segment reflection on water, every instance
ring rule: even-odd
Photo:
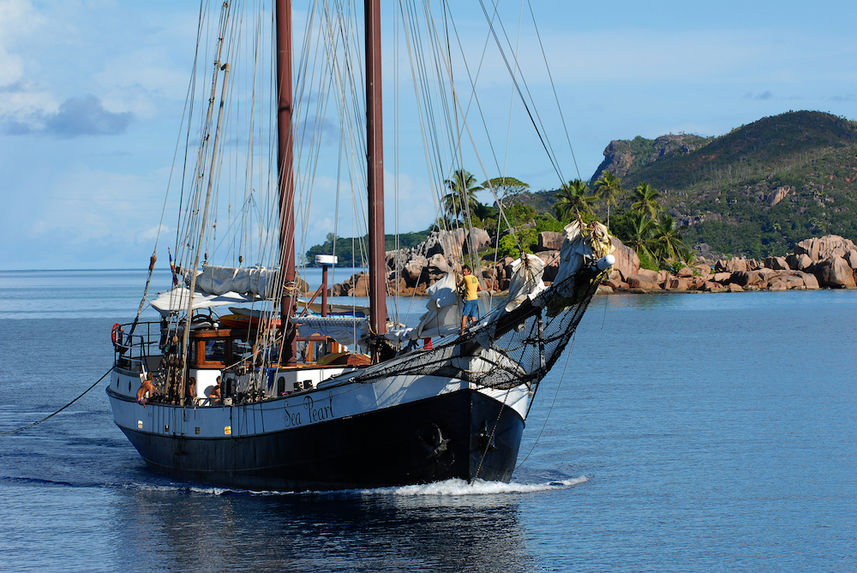
[[[528,550],[519,520],[519,492],[564,488],[584,480],[541,485],[483,484],[482,488],[447,482],[418,487],[308,494],[250,494],[211,489],[163,487],[133,487],[116,497],[111,520],[126,543],[121,553],[137,569],[217,570],[227,565],[256,570],[418,570],[529,571],[536,563]]]

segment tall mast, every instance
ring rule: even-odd
[[[279,195],[280,203],[280,264],[284,288],[281,300],[281,320],[286,338],[283,350],[283,361],[289,366],[296,365],[296,350],[293,330],[289,320],[293,313],[296,295],[295,284],[296,273],[295,268],[293,134],[292,56],[291,51],[292,38],[291,27],[291,0],[276,0],[277,72],[278,164]]]
[[[383,177],[382,97],[380,21],[379,0],[364,0],[367,126],[368,196],[369,281],[370,325],[371,331],[379,335],[386,333],[386,287]]]

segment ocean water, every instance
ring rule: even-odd
[[[411,487],[325,493],[250,493],[172,481],[149,471],[112,421],[102,385],[56,416],[30,430],[0,438],[0,571],[139,571],[214,570],[297,571],[855,571],[857,561],[857,291],[615,296],[595,298],[569,349],[543,383],[526,429],[512,484],[446,482]],[[0,433],[40,419],[76,397],[111,367],[110,325],[132,319],[141,298],[145,273],[140,271],[0,271]],[[421,311],[420,299],[398,301],[403,315]],[[151,290],[165,289],[169,277],[159,271]]]

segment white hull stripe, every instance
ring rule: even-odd
[[[433,376],[395,376],[368,384],[352,383],[330,388],[303,392],[275,400],[231,406],[197,407],[188,406],[184,408],[155,404],[144,407],[129,397],[120,395],[111,386],[110,395],[115,423],[120,426],[143,432],[205,438],[247,436],[274,432],[356,416],[469,388],[469,384],[464,381]],[[530,397],[525,385],[506,390],[482,388],[478,391],[514,409],[523,420]],[[126,382],[120,378],[120,386]]]

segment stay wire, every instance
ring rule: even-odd
[[[528,101],[532,102],[532,97],[526,85],[522,88],[521,83],[515,73],[507,55],[504,50],[498,34],[485,6],[483,0],[479,0],[479,2],[501,56],[515,88],[519,95],[522,104],[541,144],[545,150],[554,169],[561,181],[563,180],[562,172],[555,155],[544,133],[543,124],[538,116],[538,114],[528,103]],[[515,60],[515,68],[520,72],[520,67]],[[505,29],[501,27],[505,35]]]
[[[571,157],[578,179],[580,178],[580,172],[574,151],[566,122],[565,116],[562,111],[562,106],[560,105],[559,98],[553,76],[551,72],[544,46],[539,30],[531,1],[526,0],[533,23],[534,29],[545,65],[545,68],[549,78],[554,97],[565,134]]]
[[[113,369],[112,367],[107,371],[94,383],[82,393],[66,404],[54,412],[37,421],[16,429],[0,432],[0,436],[6,436],[26,430],[44,422],[61,412],[76,402],[99,384],[103,379],[109,375]]]
[[[530,450],[524,458],[517,463],[515,470],[521,467],[531,455],[537,446],[540,439],[547,425],[548,421],[556,403],[561,386],[567,369],[571,354],[573,350],[576,332],[572,337],[566,356],[566,361],[563,368],[563,372],[559,379],[553,400],[544,420],[543,424]],[[535,393],[538,389],[537,385],[527,411],[527,416],[535,400]]]

